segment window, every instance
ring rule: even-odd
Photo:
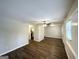
[[[72,37],[71,30],[71,23],[72,21],[71,20],[67,22],[66,25],[66,36],[68,40],[72,40],[72,39],[71,35]]]

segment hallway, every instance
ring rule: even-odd
[[[49,38],[45,38],[44,40],[40,42],[33,41],[29,42],[31,43],[27,45],[14,51],[7,54],[9,57],[9,59],[68,59],[64,48],[64,45],[61,39]]]

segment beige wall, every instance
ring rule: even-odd
[[[78,16],[77,5],[77,1],[75,2],[74,3],[66,19],[66,20],[62,26],[62,33],[63,43],[64,41],[66,51],[69,59],[78,59],[78,24],[77,26],[78,22]],[[68,22],[70,18],[72,21],[72,29],[71,34],[72,32],[72,40],[68,40],[68,38],[66,36],[66,26],[67,20]]]
[[[54,26],[49,26],[45,27],[45,37],[57,38],[61,38],[62,34],[61,36],[61,25],[57,24]]]
[[[43,40],[44,38],[44,26],[42,25],[35,25],[34,28],[34,40],[39,42]]]
[[[0,56],[7,53],[12,51],[25,45],[29,44],[29,41],[31,33],[30,32],[31,28],[29,24],[28,23],[24,23],[17,20],[6,18],[1,20],[0,18]],[[34,29],[34,40],[39,42],[44,39],[44,26],[42,25],[35,25],[31,27]]]
[[[1,20],[0,18],[0,55],[4,54],[11,51],[23,46],[29,43],[28,41],[29,37],[28,39],[29,29],[29,25],[15,20],[13,19],[6,18]]]

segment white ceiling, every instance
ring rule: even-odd
[[[4,16],[12,18],[17,18],[15,19],[20,20],[24,22],[30,21],[37,22],[35,23],[39,22],[47,20],[47,21],[54,22],[61,22],[68,12],[73,2],[73,0],[2,0],[1,3],[2,3],[2,7],[4,14],[3,13]]]

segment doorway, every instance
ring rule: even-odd
[[[31,30],[31,40],[34,40],[34,33],[32,29]]]
[[[34,40],[34,25],[31,25],[30,23],[29,28],[30,31],[29,32],[29,37],[30,41],[33,40]]]

